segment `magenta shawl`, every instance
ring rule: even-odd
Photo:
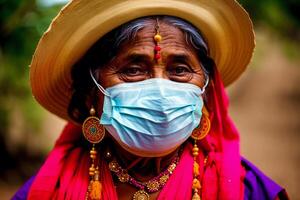
[[[203,200],[227,199],[234,200],[243,199],[244,188],[243,187],[243,180],[245,172],[241,166],[239,147],[239,135],[234,125],[231,121],[228,115],[228,99],[218,72],[215,70],[213,78],[207,91],[207,108],[210,114],[210,118],[212,126],[208,136],[198,143],[201,151],[198,158],[199,164],[204,162],[204,155],[208,155],[208,162],[205,169],[202,163],[200,168],[202,180],[202,193],[201,195]],[[89,175],[88,177],[89,158],[88,151],[83,148],[80,144],[81,140],[81,127],[68,123],[50,154],[38,173],[30,189],[28,197],[29,200],[38,199],[81,200],[85,199],[88,183]],[[193,160],[191,153],[192,145],[188,143],[185,147],[179,163],[169,180],[160,193],[158,199],[177,199],[179,200],[192,198]],[[100,158],[101,180],[103,187],[103,200],[117,200],[117,196],[111,175],[104,158]]]

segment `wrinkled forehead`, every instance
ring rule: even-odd
[[[136,33],[130,40],[126,41],[125,41],[119,46],[125,48],[130,46],[131,48],[138,47],[143,49],[147,47],[155,46],[155,45],[159,45],[162,49],[162,51],[166,50],[166,48],[181,48],[194,49],[190,42],[189,42],[185,33],[181,30],[173,25],[169,24],[162,22],[164,23],[161,23],[158,30],[156,29],[156,24],[154,23],[150,23],[145,26]],[[160,36],[161,36],[161,41],[157,44],[157,43],[154,38],[158,31]]]
[[[114,48],[115,50],[122,46],[134,45],[143,45],[151,43],[153,46],[155,42],[154,39],[155,34],[159,33],[163,38],[160,43],[162,46],[166,46],[169,44],[177,44],[181,47],[183,44],[187,48],[191,48],[197,50],[201,49],[207,52],[208,48],[206,43],[199,30],[189,23],[179,18],[167,16],[148,16],[131,21],[113,30],[105,36],[104,35],[103,39],[109,41],[115,37],[113,45],[109,45],[108,48]]]

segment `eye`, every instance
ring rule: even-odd
[[[147,74],[147,71],[142,68],[142,67],[135,65],[131,66],[129,66],[122,69],[121,72],[123,75],[130,76],[138,76]]]
[[[192,73],[192,71],[188,66],[184,65],[176,65],[172,67],[169,70],[169,74],[173,76],[184,76],[188,74]]]
[[[193,70],[186,64],[180,63],[178,64],[174,64],[169,67],[168,68],[168,72],[170,80],[172,80],[178,82],[187,82],[191,80],[193,76]]]
[[[179,66],[175,68],[175,72],[178,76],[179,75],[189,72],[189,71],[190,70],[185,67]]]
[[[148,72],[147,67],[143,67],[143,65],[133,64],[129,65],[128,65],[121,68],[118,73],[120,79],[126,82],[133,82],[140,81],[144,80],[148,78]]]

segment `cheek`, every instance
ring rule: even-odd
[[[196,73],[194,73],[192,78],[190,82],[191,83],[201,88],[203,88],[203,87],[205,83],[205,76],[203,71],[201,70],[197,71]]]

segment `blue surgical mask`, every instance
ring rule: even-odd
[[[195,85],[187,83],[180,83],[164,79],[156,78],[148,79],[144,81],[127,83],[123,83],[110,87],[105,90],[94,78],[91,74],[94,81],[102,93],[105,95],[103,107],[103,111],[100,122],[119,144],[126,150],[133,154],[144,157],[157,157],[166,155],[172,152],[188,139],[194,129],[199,125],[202,114],[203,101],[202,97],[205,87],[202,89]]]

